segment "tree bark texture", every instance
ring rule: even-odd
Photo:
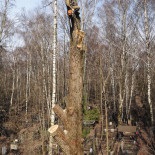
[[[63,124],[63,131],[61,126],[57,126],[57,130],[54,130],[55,126],[51,127],[49,131],[54,138],[58,143],[66,155],[81,155],[83,154],[82,143],[82,102],[83,82],[83,60],[84,48],[79,48],[79,46],[77,45],[83,46],[83,42],[84,34],[80,29],[80,19],[79,14],[80,13],[76,12],[70,17],[69,16],[71,22],[70,31],[70,50],[69,67],[70,71],[69,82],[69,93],[67,96],[66,110],[60,109],[62,108],[57,105],[53,105],[53,109]],[[83,34],[81,37],[81,33]]]

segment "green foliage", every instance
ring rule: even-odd
[[[95,108],[90,110],[85,111],[84,118],[84,120],[98,120],[99,118],[99,113],[100,115],[99,110],[100,109]]]
[[[84,139],[90,132],[90,128],[83,128],[82,135]]]
[[[87,110],[87,104],[88,106],[87,99],[87,95],[85,95],[87,94],[83,95],[83,114],[84,120],[96,120],[96,122],[99,118],[100,113],[98,108],[94,108],[90,110]]]

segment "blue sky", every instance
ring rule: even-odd
[[[20,9],[25,7],[26,11],[28,9],[32,9],[36,7],[40,4],[41,4],[41,0],[16,0],[16,6],[19,10]]]
[[[26,11],[33,10],[31,9],[35,8],[40,5],[42,0],[15,0],[15,7],[14,5],[13,10],[14,14],[19,13],[21,12],[24,7]]]
[[[9,14],[11,18],[13,18],[18,24],[18,15],[20,15],[22,13],[23,7],[27,13],[28,12],[39,6],[41,6],[41,4],[42,0],[15,0],[15,2],[13,2],[14,5],[10,10]],[[15,35],[12,39],[12,42],[10,42],[10,46],[13,48],[12,46],[16,47],[17,46],[21,46],[23,45],[23,41],[20,37]]]

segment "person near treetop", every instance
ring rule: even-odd
[[[74,11],[75,10],[77,10],[77,12],[80,8],[77,3],[77,0],[66,0],[66,2],[67,10],[71,10],[70,9]]]

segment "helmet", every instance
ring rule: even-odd
[[[71,16],[73,12],[71,11],[73,10],[68,10],[68,15]]]

